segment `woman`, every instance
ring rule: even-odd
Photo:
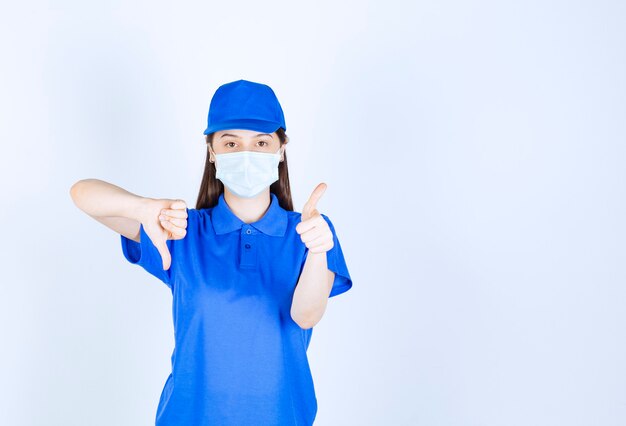
[[[156,425],[312,425],[317,411],[317,400],[306,353],[314,326],[322,317],[329,298],[349,290],[353,284],[333,225],[327,216],[318,212],[316,205],[327,186],[322,183],[316,188],[300,213],[293,211],[285,149],[288,141],[283,111],[270,86],[239,79],[219,87],[211,100],[206,131],[207,159],[196,208],[190,210],[182,200],[144,198],[102,181],[89,179],[77,182],[70,193],[78,207],[120,234],[123,253],[127,261],[141,266],[168,286],[172,293],[175,346],[171,359],[172,371],[164,384],[156,415]]]

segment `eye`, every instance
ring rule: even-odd
[[[266,141],[259,141],[259,143],[264,144],[266,145],[260,145],[263,146],[267,146],[270,144]]]
[[[228,142],[224,145],[231,147],[232,147],[234,146],[229,146],[229,144],[234,144],[234,142]]]

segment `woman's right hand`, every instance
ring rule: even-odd
[[[160,199],[152,199],[144,205],[143,217],[141,220],[144,230],[160,254],[162,259],[164,270],[168,270],[171,265],[171,255],[165,241],[182,239],[186,236],[187,220],[186,203],[182,200]]]

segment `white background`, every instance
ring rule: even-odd
[[[626,7],[619,1],[443,1],[431,2],[391,1],[257,2],[96,2],[48,1],[3,3],[0,12],[0,109],[3,258],[0,316],[2,327],[0,414],[5,425],[152,425],[161,389],[169,372],[173,338],[169,291],[166,286],[122,257],[120,237],[79,210],[68,195],[72,183],[85,178],[101,178],[142,196],[183,199],[194,207],[205,159],[204,131],[210,98],[219,85],[242,78],[270,85],[278,95],[286,116],[290,173],[295,209],[299,211],[319,181],[329,185],[317,208],[333,219],[354,284],[350,291],[330,300],[326,315],[314,329],[309,355],[319,403],[316,425],[422,425],[427,426],[626,425],[625,304]]]

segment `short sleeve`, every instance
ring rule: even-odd
[[[334,227],[328,216],[321,214],[328,224],[333,234],[333,240],[334,244],[333,248],[326,252],[327,254],[327,259],[328,269],[335,273],[335,276],[333,284],[329,297],[337,296],[349,290],[352,286],[352,281],[347,266],[342,250],[341,246]]]
[[[167,240],[166,244],[169,250],[172,260],[169,270],[164,270],[163,268],[161,255],[145,231],[142,223],[140,226],[140,243],[121,235],[121,240],[122,250],[125,257],[130,263],[138,265],[167,285],[171,290],[172,273],[174,265],[175,255],[175,246],[174,242],[179,240]]]

